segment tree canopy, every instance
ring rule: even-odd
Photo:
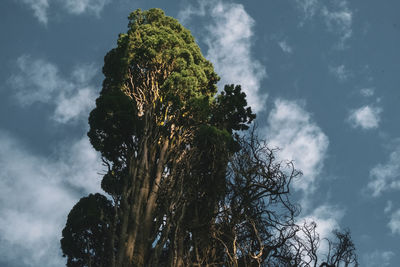
[[[139,10],[130,14],[127,33],[119,34],[117,46],[105,55],[103,71],[105,77],[102,90],[90,115],[88,136],[93,147],[100,152],[106,169],[101,185],[107,196],[97,194],[82,198],[71,210],[62,234],[61,247],[67,259],[67,266],[306,266],[321,264],[336,266],[340,263],[357,263],[349,232],[336,232],[338,243],[331,242],[330,254],[323,260],[318,260],[318,235],[313,224],[297,225],[295,219],[300,209],[289,200],[291,180],[300,175],[292,164],[280,162],[275,158],[275,152],[257,138],[254,131],[245,132],[255,118],[239,85],[226,85],[218,95],[216,84],[219,79],[211,63],[204,58],[191,33],[176,20],[167,16],[159,9]]]

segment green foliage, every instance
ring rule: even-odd
[[[111,237],[111,225],[114,216],[114,212],[112,203],[100,194],[92,194],[81,199],[73,208],[69,213],[67,222],[62,234],[61,245],[64,255],[68,257],[68,266],[85,266],[90,262],[92,266],[109,266],[111,251],[113,249],[107,246],[108,241]]]
[[[103,177],[101,184],[102,189],[109,194],[114,197],[116,197],[121,196],[123,188],[123,186],[126,182],[128,179],[128,169],[126,168],[120,168],[118,169],[114,164],[113,168],[108,171]]]
[[[131,72],[135,74],[136,84],[142,83],[141,71],[154,72],[154,83],[160,87],[159,96],[151,101],[168,101],[176,110],[184,108],[186,103],[192,98],[200,97],[204,95],[212,95],[216,93],[216,83],[219,79],[213,69],[212,64],[203,57],[198,46],[189,31],[180,25],[177,20],[165,16],[163,11],[159,9],[151,9],[147,11],[136,10],[129,17],[129,28],[128,33],[119,35],[117,48],[113,49],[106,55],[103,71],[105,78],[103,91],[112,88],[122,89]],[[129,91],[124,91],[129,95]]]
[[[96,108],[90,113],[89,124],[95,127],[91,127],[88,133],[91,143],[96,150],[101,152],[102,156],[106,159],[115,163],[119,161],[121,157],[128,157],[129,152],[135,145],[135,140],[132,136],[140,137],[142,134],[142,123],[137,117],[137,111],[135,105],[124,93],[119,90],[109,90],[102,93],[102,94],[96,101]]]
[[[245,93],[241,91],[241,85],[234,86],[232,83],[231,85],[225,85],[224,91],[219,95],[217,96],[216,103],[216,107],[214,112],[212,121],[218,124],[222,123],[225,129],[227,129],[231,134],[233,130],[237,131],[240,130],[246,130],[249,128],[248,124],[257,117],[252,112],[250,107],[247,107],[246,97]]]

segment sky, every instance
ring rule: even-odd
[[[274,148],[279,148],[279,160],[291,160],[304,175],[293,183],[293,198],[302,205],[302,212],[297,221],[316,220],[321,237],[329,237],[333,229],[350,229],[356,246],[361,266],[395,266],[400,260],[400,127],[398,121],[400,93],[399,61],[400,33],[400,1],[346,0],[261,0],[257,1],[213,0],[3,0],[0,4],[0,29],[3,34],[1,40],[0,63],[0,267],[65,266],[59,243],[68,212],[81,197],[99,191],[101,175],[104,171],[99,155],[93,150],[86,135],[88,115],[100,90],[103,77],[101,71],[105,54],[116,45],[118,34],[127,31],[127,16],[135,9],[162,8],[168,16],[175,17],[192,32],[205,57],[211,61],[220,77],[219,88],[228,83],[241,84],[253,109],[257,114],[258,133]]]

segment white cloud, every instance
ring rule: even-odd
[[[332,231],[340,228],[339,223],[345,214],[343,210],[335,206],[324,204],[326,205],[321,205],[316,208],[311,214],[301,219],[309,222],[312,221],[316,222],[317,226],[317,231],[319,234],[321,239],[328,238],[332,237]]]
[[[66,91],[70,91],[73,85],[64,80],[59,76],[58,69],[55,65],[41,59],[33,60],[30,56],[24,55],[18,58],[16,62],[19,73],[11,77],[9,81],[16,90],[15,94],[20,104],[27,106],[36,102],[49,103],[61,90]]]
[[[196,0],[197,6],[196,6],[192,4],[185,5],[185,7],[178,12],[178,20],[183,24],[189,23],[193,16],[199,16],[201,17],[206,15],[206,9],[211,8],[209,7],[213,5],[213,0],[204,0],[202,1]]]
[[[61,266],[65,264],[61,256],[59,241],[61,237],[61,231],[66,221],[66,215],[79,198],[76,190],[82,193],[96,192],[100,191],[100,178],[97,173],[101,168],[99,157],[89,145],[86,137],[60,149],[63,153],[51,158],[35,155],[25,149],[14,139],[0,131],[0,194],[0,219],[0,257],[11,262],[16,261],[25,266]]]
[[[45,103],[54,106],[54,113],[51,117],[56,121],[62,123],[67,123],[71,121],[76,121],[80,119],[86,119],[88,113],[94,105],[96,96],[94,87],[89,84],[98,70],[92,65],[80,65],[75,68],[71,75],[71,79],[65,79],[59,73],[57,66],[42,59],[33,59],[29,56],[24,55],[17,58],[17,67],[19,72],[13,75],[8,81],[15,90],[15,95],[19,103],[23,106],[28,106],[37,103]]]
[[[100,178],[98,173],[102,168],[99,156],[91,147],[86,136],[79,140],[66,143],[62,145],[49,157],[33,154],[25,149],[14,139],[0,131],[0,198],[0,203],[7,203],[0,206],[0,256],[10,262],[15,261],[26,266],[61,266],[65,264],[61,256],[60,243],[61,231],[66,221],[67,214],[82,193],[96,192],[100,190]],[[22,56],[16,60],[18,71],[9,80],[10,85],[14,88],[16,100],[25,108],[36,103],[46,104],[55,108],[51,119],[64,123],[86,118],[89,110],[94,104],[95,89],[89,84],[98,70],[92,65],[80,65],[75,67],[69,78],[62,77],[56,65],[41,59],[33,59],[28,56]]]
[[[294,182],[294,188],[302,191],[306,193],[310,193],[314,191],[315,187],[315,181],[322,168],[327,151],[329,142],[327,137],[312,119],[311,114],[306,111],[298,102],[278,99],[268,117],[268,124],[265,130],[267,140],[272,147],[280,147],[278,154],[279,158],[285,160],[293,160],[295,167],[303,172],[303,177]]]
[[[302,20],[301,25],[303,25],[305,20],[310,20],[317,16],[322,18],[328,30],[329,31],[339,36],[338,48],[343,49],[347,40],[352,36],[353,12],[349,9],[347,0],[333,0],[329,1],[307,0],[296,0],[297,5],[304,15],[303,22]]]
[[[351,75],[350,71],[346,69],[346,68],[343,64],[336,67],[330,67],[329,69],[332,74],[340,81],[342,82],[347,80]]]
[[[206,58],[210,60],[214,65],[217,73],[222,77],[218,85],[233,84],[241,84],[243,90],[247,96],[248,103],[252,108],[256,112],[264,109],[267,95],[261,92],[260,84],[262,79],[266,77],[266,73],[264,68],[260,62],[251,55],[251,46],[254,41],[253,36],[254,34],[253,29],[255,22],[249,15],[241,4],[227,3],[220,1],[205,1],[200,3],[197,8],[191,5],[188,6],[179,13],[179,18],[183,21],[187,21],[193,16],[210,16],[209,23],[206,27],[206,34],[203,38],[208,47]]]
[[[383,267],[390,266],[391,262],[391,260],[395,255],[395,253],[391,251],[384,251],[376,250],[371,253],[368,253],[364,254],[363,259],[363,266],[370,267],[375,267],[379,266]]]
[[[62,93],[59,97],[57,105],[54,114],[53,119],[58,122],[62,123],[66,123],[84,114],[87,115],[89,110],[93,107],[94,101],[93,101],[96,97],[95,93],[93,88],[87,87],[88,88],[83,88],[79,90],[76,94],[69,97],[64,96]]]
[[[283,52],[288,53],[289,53],[289,54],[293,52],[293,48],[285,41],[281,41],[279,42],[278,43],[279,47],[281,48]]]
[[[15,0],[20,1],[25,4],[29,6],[34,12],[34,16],[43,24],[47,25],[48,21],[48,11],[51,6],[49,4],[58,4],[56,3],[62,4],[63,7],[68,13],[77,15],[85,13],[90,13],[98,16],[104,7],[104,6],[108,4],[112,0]]]
[[[321,239],[320,244],[319,253],[320,259],[328,250],[328,245],[325,238],[334,239],[333,230],[340,229],[339,224],[344,215],[344,211],[336,206],[328,204],[319,205],[315,208],[311,209],[311,205],[309,196],[314,192],[317,186],[317,178],[323,167],[329,144],[328,138],[312,118],[311,114],[305,110],[304,103],[296,101],[292,101],[277,99],[268,117],[268,124],[264,131],[270,147],[276,147],[280,148],[277,154],[279,160],[293,160],[295,167],[303,172],[303,177],[294,181],[293,186],[295,190],[301,190],[304,194],[301,200],[304,215],[296,220],[301,226],[304,222],[309,223],[313,221],[317,224],[316,231]],[[300,232],[299,237],[304,238]]]
[[[94,78],[98,71],[94,64],[82,64],[75,66],[75,67],[72,72],[71,76],[73,80],[80,84],[88,84]]]
[[[378,107],[375,107],[367,105],[351,111],[348,117],[348,120],[354,128],[361,127],[359,128],[366,129],[373,129],[378,127],[379,126],[380,118],[380,114],[382,111],[382,109]]]
[[[347,8],[347,2],[343,1],[340,3],[346,3],[341,5],[339,11],[331,11],[325,6],[322,10],[322,14],[324,17],[329,30],[337,32],[340,36],[339,48],[343,48],[346,40],[352,36],[352,22],[353,16],[351,11]]]
[[[375,92],[374,88],[364,88],[360,90],[360,94],[365,97],[369,97],[373,96]]]
[[[40,22],[46,25],[48,21],[48,16],[47,11],[49,7],[49,0],[18,0],[21,1],[23,3],[27,5],[33,10],[34,14],[34,15],[39,21]]]
[[[316,13],[319,6],[318,0],[296,0],[296,2],[298,6],[302,11],[304,14],[306,19],[313,18]]]
[[[370,172],[370,180],[367,186],[367,188],[371,193],[373,197],[379,197],[383,192],[391,190],[400,190],[400,148],[398,145],[391,153],[388,162],[383,164],[379,164],[372,168]]]
[[[101,161],[99,155],[92,147],[86,135],[74,142],[65,144],[57,151],[59,156],[53,164],[58,170],[56,173],[61,177],[65,177],[64,182],[69,184],[69,185],[83,189],[87,192],[97,192],[100,188],[100,178],[98,173],[102,169]]]
[[[392,213],[390,217],[390,222],[389,220],[388,226],[393,234],[400,234],[400,209],[398,209],[398,210]]]
[[[98,16],[104,7],[104,6],[108,4],[111,0],[65,0],[63,2],[65,7],[69,13],[74,14],[90,13],[94,14]]]
[[[345,213],[344,211],[336,206],[331,205],[327,204],[323,204],[314,209],[313,212],[306,216],[298,219],[298,224],[302,225],[304,222],[309,223],[313,221],[317,225],[316,229],[316,233],[318,233],[320,240],[320,246],[318,250],[318,257],[322,260],[327,253],[329,248],[329,244],[325,241],[328,239],[333,241],[335,237],[333,231],[335,230],[339,230],[340,228],[339,222],[341,221]],[[300,233],[300,237],[303,238],[302,233]]]
[[[393,207],[393,202],[389,200],[388,202],[387,200],[387,203],[384,209],[384,213],[390,213],[388,212],[392,211]]]

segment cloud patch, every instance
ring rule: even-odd
[[[86,137],[80,140],[67,144],[60,149],[58,154],[47,157],[35,155],[26,150],[19,142],[0,130],[0,133],[0,197],[0,248],[0,257],[10,262],[18,262],[18,266],[61,266],[65,264],[61,254],[59,242],[61,235],[61,231],[65,224],[67,215],[82,193],[96,192],[100,191],[100,178],[97,173],[102,169],[99,156],[91,147]]]
[[[308,222],[313,221],[317,223],[317,229],[321,239],[328,238],[332,237],[332,231],[340,228],[339,225],[340,220],[344,217],[344,211],[336,206],[325,204],[319,206],[309,215],[301,219]]]
[[[364,88],[360,90],[360,94],[365,97],[370,97],[374,95],[375,93],[375,92],[374,88]]]
[[[335,67],[330,67],[329,69],[330,73],[334,75],[340,82],[344,82],[345,81],[351,76],[351,73],[343,64]]]
[[[321,18],[324,22],[328,31],[331,32],[339,37],[339,40],[337,44],[337,48],[342,49],[346,48],[346,42],[352,35],[353,13],[351,9],[350,11],[349,5],[347,0],[332,0],[328,1],[308,0],[296,0],[297,7],[300,9],[303,14],[303,19],[300,25],[304,25],[305,21],[310,20],[316,17]]]
[[[352,127],[357,128],[366,129],[364,130],[374,129],[378,127],[380,122],[380,115],[382,111],[382,109],[378,107],[375,107],[370,105],[366,105],[354,110],[350,111],[348,118],[348,120],[352,126]]]
[[[48,15],[49,1],[47,0],[18,0],[21,2],[29,6],[32,10],[34,14],[34,15],[38,20],[41,23],[45,25],[47,25],[48,21]]]
[[[279,42],[278,43],[278,44],[281,49],[284,53],[291,54],[293,52],[293,48],[284,40]]]
[[[383,267],[390,266],[391,262],[391,260],[395,255],[395,253],[391,251],[386,251],[376,250],[371,253],[365,254],[364,253],[363,259],[364,265],[367,267],[374,267],[379,266]]]
[[[100,13],[107,4],[111,2],[111,0],[64,0],[63,3],[65,8],[69,13],[79,15],[79,14],[88,13],[94,14],[98,17]]]
[[[325,20],[325,22],[329,30],[338,34],[340,37],[339,47],[344,48],[345,41],[352,36],[352,25],[353,15],[347,6],[347,1],[341,1],[340,0],[338,10],[333,11],[329,10],[325,5],[322,9],[322,14]]]
[[[322,204],[314,209],[313,212],[306,216],[299,219],[297,224],[303,225],[301,224],[315,222],[317,227],[316,228],[316,233],[318,233],[320,240],[320,245],[318,251],[318,258],[321,259],[325,258],[329,250],[329,244],[327,243],[327,239],[334,240],[335,237],[333,231],[340,229],[340,222],[345,215],[345,211],[336,206],[327,204]],[[299,237],[304,238],[304,236],[301,236],[301,232]]]
[[[65,123],[86,119],[88,113],[94,106],[96,95],[96,90],[90,83],[98,70],[92,65],[79,65],[72,71],[71,78],[65,78],[61,76],[57,67],[53,64],[42,59],[32,59],[30,56],[24,55],[18,58],[16,62],[18,72],[10,77],[9,83],[15,91],[14,95],[21,106],[27,107],[35,103],[49,104],[54,107],[54,113],[51,118],[60,123]]]
[[[313,17],[314,17],[318,10],[319,6],[318,0],[296,0],[296,3],[298,7],[303,13],[305,17],[305,19],[310,19]]]
[[[209,16],[208,24],[205,27],[205,34],[201,36],[208,48],[206,56],[214,65],[216,72],[220,75],[221,79],[218,85],[233,84],[241,84],[243,90],[246,94],[248,103],[252,108],[256,112],[264,109],[267,95],[261,92],[261,82],[266,76],[266,72],[260,61],[259,61],[251,54],[251,48],[254,41],[254,30],[255,20],[247,13],[242,4],[228,3],[221,1],[199,1],[197,7],[190,5],[180,12],[178,16],[182,22],[187,22],[195,16]]]
[[[384,213],[390,213],[388,212],[392,211],[393,207],[393,203],[390,199],[388,202],[387,200],[387,203],[384,209]]]
[[[14,0],[21,2],[30,7],[34,13],[34,15],[38,20],[41,24],[47,25],[49,18],[48,19],[50,7],[54,4],[60,4],[67,13],[76,15],[85,14],[83,13],[93,14],[99,16],[102,9],[112,0]]]
[[[393,235],[394,234],[400,234],[400,209],[397,210],[391,214],[390,219],[388,225]]]
[[[306,111],[301,103],[293,101],[279,99],[274,102],[274,107],[269,114],[267,127],[263,130],[266,134],[266,138],[270,146],[280,148],[278,155],[281,160],[293,160],[295,167],[303,172],[303,177],[293,183],[294,189],[301,190],[306,193],[311,193],[315,190],[315,186],[316,179],[322,169],[324,160],[325,159],[329,143],[328,137],[323,132],[318,125],[314,122],[310,113]]]
[[[381,163],[372,168],[370,172],[370,180],[367,186],[368,191],[372,194],[373,197],[378,197],[383,193],[387,191],[400,190],[400,146],[397,146],[391,153],[387,162],[383,164]]]

